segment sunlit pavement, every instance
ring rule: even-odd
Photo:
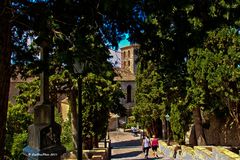
[[[124,132],[112,131],[114,132],[110,132],[110,137],[112,144],[112,160],[145,160],[144,155],[142,151],[140,135],[136,136],[133,136],[132,133],[128,132]],[[153,155],[151,150],[150,148],[149,156],[149,160],[159,159],[168,160],[173,160],[173,158],[164,157],[160,155],[159,154],[159,158],[155,158],[151,155]]]

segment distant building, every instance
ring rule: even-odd
[[[116,71],[117,75],[114,79],[116,81],[120,82],[122,91],[124,92],[125,96],[125,98],[121,99],[121,102],[123,105],[127,110],[127,114],[128,116],[131,115],[131,111],[133,106],[134,106],[136,101],[135,100],[136,80],[136,75],[137,63],[136,65],[137,54],[136,54],[140,46],[137,44],[134,44],[121,48],[121,67],[119,68],[115,68],[115,73]]]
[[[36,77],[31,77],[26,79],[22,79],[20,74],[16,76],[18,77],[12,78],[10,80],[9,97],[9,102],[14,105],[16,104],[16,95],[17,97],[20,93],[20,90],[16,87],[19,85],[23,83],[28,83],[33,81],[38,78]],[[66,96],[65,94],[57,94],[58,101],[57,106],[59,111],[62,115],[62,117],[64,121],[67,120],[68,116],[68,114],[67,116],[69,106],[67,101]],[[29,107],[33,107],[35,106],[31,106]],[[61,107],[62,106],[64,107]]]
[[[16,75],[18,76],[14,78],[11,78],[10,82],[9,95],[9,100],[12,104],[16,104],[15,96],[19,95],[19,91],[20,92],[18,88],[17,89],[17,85],[21,84],[22,83],[29,82],[33,81],[34,78],[32,78],[22,79],[20,75]]]

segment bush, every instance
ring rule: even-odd
[[[27,144],[28,134],[25,132],[18,134],[14,134],[13,138],[13,142],[11,150],[12,158],[18,160],[24,160],[25,158],[26,157],[22,154],[23,150],[24,147],[28,145]]]
[[[62,123],[62,129],[61,140],[62,144],[66,147],[67,151],[71,151],[75,149],[74,148],[72,138],[71,124],[70,120],[66,120],[68,121]]]
[[[137,125],[137,124],[133,122],[130,122],[126,124],[125,128],[130,129],[132,127],[136,127]]]
[[[71,115],[69,111],[68,116],[68,120],[64,122],[63,121],[63,120],[60,114],[56,109],[55,112],[55,119],[56,123],[60,124],[62,128],[61,139],[61,143],[63,144],[67,151],[71,151],[74,150],[73,142],[72,139],[71,122]]]
[[[185,105],[181,104],[172,104],[171,107],[171,120],[170,118],[171,127],[173,134],[173,136],[174,140],[181,144],[185,142],[185,134],[188,130],[188,125],[190,124],[191,120],[190,115],[191,115],[189,111]]]
[[[7,129],[6,140],[6,151],[5,156],[9,157],[12,159],[20,160],[24,159],[24,157],[22,153],[23,152],[23,148],[27,145],[27,140],[28,136],[27,131],[28,133],[28,127],[32,122],[33,117],[27,112],[27,108],[28,109],[26,105],[17,104],[15,105],[9,104],[8,115],[7,120],[6,131]]]

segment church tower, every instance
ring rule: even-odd
[[[131,73],[136,74],[136,61],[137,57],[136,53],[140,46],[137,44],[134,44],[121,48],[121,68],[124,69],[129,70]]]
[[[135,100],[136,82],[136,78],[137,66],[136,62],[137,58],[137,53],[140,47],[140,45],[136,44],[132,44],[119,49],[121,49],[121,67],[118,67],[114,68],[115,72],[117,76],[114,77],[114,80],[120,83],[121,87],[121,89],[125,95],[125,97],[120,99],[121,104],[126,108],[126,117],[121,117],[117,119],[118,123],[120,126],[126,124],[129,116],[131,115],[132,109],[134,106],[136,101]],[[114,128],[115,127],[110,125],[112,124],[116,124],[116,122],[109,124],[110,128]],[[125,122],[121,124],[120,122]]]

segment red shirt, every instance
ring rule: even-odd
[[[157,138],[153,138],[152,141],[151,145],[154,146],[158,146],[158,139]]]

